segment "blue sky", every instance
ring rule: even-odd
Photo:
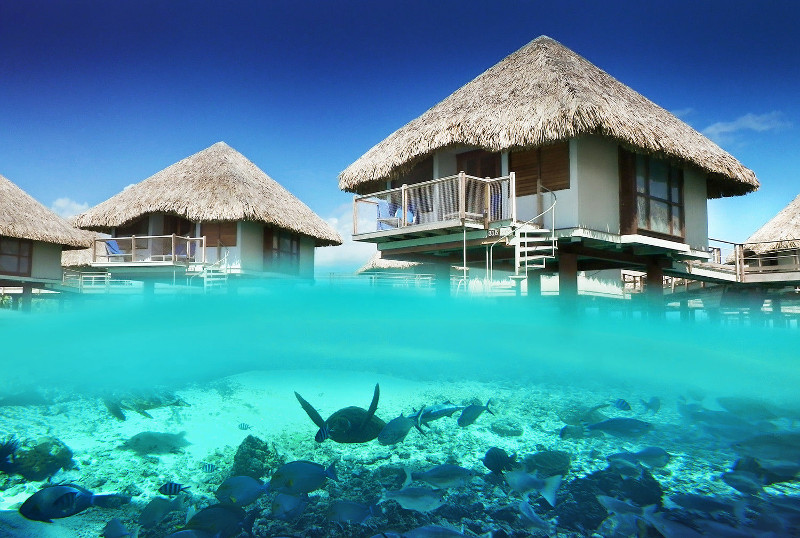
[[[224,139],[349,237],[351,195],[338,191],[337,174],[376,143],[539,34],[549,35],[714,139],[756,173],[763,186],[756,194],[709,202],[710,236],[741,242],[800,193],[796,160],[800,146],[800,47],[795,36],[800,23],[800,3],[790,0],[761,3],[734,1],[618,2],[462,1],[229,1],[0,1],[0,172],[46,205],[66,214],[98,203],[175,162]],[[320,265],[352,269],[366,260],[370,246],[318,250]]]

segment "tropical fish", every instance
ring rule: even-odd
[[[745,471],[732,471],[723,474],[722,479],[726,484],[740,492],[749,495],[758,495],[763,491],[764,481],[763,479],[752,473]]]
[[[797,463],[800,459],[800,431],[785,431],[781,432],[768,433],[753,436],[733,444],[733,448],[740,454],[754,457],[762,462],[778,462]]]
[[[204,531],[211,534],[214,537],[229,537],[238,536],[242,528],[246,515],[245,511],[241,508],[235,506],[223,504],[215,504],[202,509],[192,516],[187,522],[184,528],[186,530]]]
[[[103,399],[104,404],[111,415],[121,421],[126,420],[126,417],[119,403],[119,401],[108,398]]]
[[[321,465],[308,461],[301,460],[287,463],[276,470],[269,483],[269,488],[274,491],[295,495],[305,494],[320,488],[324,483],[326,479],[338,480],[335,470],[335,461],[326,469]]]
[[[191,486],[184,486],[181,484],[170,481],[164,484],[158,489],[159,493],[164,495],[171,496],[177,495],[182,492],[188,490]]]
[[[610,513],[617,515],[632,515],[641,516],[643,513],[643,508],[632,503],[626,502],[609,496],[601,495],[597,495],[596,498],[599,503]]]
[[[614,402],[614,406],[618,409],[624,411],[628,411],[632,410],[630,405],[626,400],[622,399],[618,399]]]
[[[550,523],[546,521],[537,515],[529,503],[524,499],[519,502],[518,507],[529,527],[544,531],[549,534],[552,533],[553,527]]]
[[[629,478],[640,479],[643,472],[643,467],[639,464],[637,460],[631,460],[624,458],[608,458],[609,465],[608,468],[624,478]]]
[[[523,496],[526,500],[532,492],[538,492],[551,506],[555,506],[556,498],[556,491],[561,483],[562,475],[554,475],[543,480],[534,475],[529,474],[523,471],[509,471],[504,476],[505,480],[512,489]]]
[[[246,430],[250,430],[252,427],[248,424],[244,422],[238,424],[238,429],[241,430],[245,431]]]
[[[138,520],[139,524],[146,528],[151,528],[157,526],[169,512],[181,509],[183,505],[177,496],[173,501],[163,497],[153,497],[144,508],[140,514]]]
[[[666,466],[671,459],[671,455],[664,450],[658,447],[648,447],[636,452],[624,452],[612,454],[607,457],[608,461],[615,460],[626,460],[633,463],[642,463],[652,468],[657,468]]]
[[[122,538],[128,536],[133,536],[133,534],[125,528],[121,521],[117,518],[114,518],[108,521],[103,530],[101,536],[105,538]]]
[[[420,418],[425,409],[424,407],[414,415],[406,417],[402,414],[398,417],[388,422],[383,428],[377,437],[378,441],[381,445],[392,445],[403,441],[412,427],[416,427],[422,433]]]
[[[203,462],[201,468],[204,472],[209,473],[214,472],[217,468],[218,467],[214,464],[206,462]]]
[[[20,446],[18,439],[12,435],[2,442],[0,442],[0,472],[10,475],[14,473],[16,469],[16,452]]]
[[[315,437],[316,442],[322,442],[329,438],[338,443],[361,443],[370,441],[376,438],[387,424],[375,415],[377,409],[380,391],[377,383],[369,409],[365,410],[359,407],[352,406],[341,409],[332,414],[327,420],[323,420],[321,414],[295,391],[295,395],[301,406],[319,429]]]
[[[670,496],[669,500],[675,504],[685,509],[704,514],[714,514],[719,512],[723,512],[733,514],[734,510],[734,506],[730,503],[718,499],[712,496],[688,493],[689,494],[675,494]]]
[[[464,410],[466,406],[457,406],[448,401],[442,404],[437,404],[430,406],[425,406],[421,412],[420,419],[421,424],[429,427],[427,423],[446,417],[451,417],[455,412]]]
[[[414,480],[418,480],[426,482],[438,488],[442,488],[461,487],[467,484],[475,475],[475,471],[451,464],[442,464],[434,467],[423,472],[414,472],[410,474]]]
[[[327,512],[327,519],[333,522],[363,524],[366,519],[380,512],[376,505],[369,505],[355,501],[345,500],[338,500],[331,503]]]
[[[583,426],[570,425],[566,425],[560,430],[559,435],[561,439],[577,439],[585,437],[585,432]]]
[[[661,402],[660,398],[653,396],[648,401],[640,400],[646,412],[652,412],[652,414],[656,414],[660,410]]]
[[[134,451],[140,455],[177,453],[190,444],[185,438],[186,431],[175,434],[147,431],[135,435],[123,443],[120,448]]]
[[[445,493],[444,490],[434,489],[423,487],[405,487],[399,490],[389,491],[384,491],[383,495],[380,501],[394,500],[405,509],[413,510],[425,513],[435,510],[444,504],[443,498]]]
[[[509,456],[504,449],[496,447],[491,447],[486,453],[482,461],[487,468],[493,473],[500,474],[504,471],[508,471],[513,470],[516,460],[516,454]]]
[[[587,429],[593,431],[600,431],[614,436],[625,437],[637,437],[645,434],[653,429],[652,424],[637,419],[629,418],[611,418],[600,422],[586,426]]]
[[[81,512],[92,506],[109,507],[115,507],[130,502],[131,497],[114,494],[100,494],[96,495],[82,487],[70,484],[45,486],[28,498],[19,508],[19,512],[27,519],[38,521],[50,522],[54,519],[68,517]]]
[[[744,397],[717,397],[717,401],[722,408],[746,420],[752,421],[765,420],[770,420],[778,418],[775,408],[766,402],[760,399]]]
[[[278,493],[274,498],[271,507],[271,513],[273,517],[285,521],[289,521],[296,518],[303,512],[309,501],[307,495],[291,495],[283,493]]]
[[[222,503],[242,507],[246,506],[256,501],[258,497],[268,490],[269,486],[254,478],[242,475],[243,476],[234,476],[227,479],[218,487],[215,493],[216,498]]]
[[[474,423],[481,414],[485,411],[494,416],[494,413],[488,408],[492,400],[488,400],[485,406],[474,404],[470,405],[463,409],[461,414],[459,417],[457,422],[459,426],[464,427],[468,426]]]
[[[754,474],[764,481],[764,485],[769,485],[777,483],[795,481],[800,473],[800,465],[795,463],[763,464],[756,459],[751,457],[743,457],[736,461],[731,470],[738,471],[746,471]]]

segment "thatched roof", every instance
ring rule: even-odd
[[[745,241],[747,250],[759,254],[784,249],[800,249],[800,194],[794,200],[753,234]]]
[[[745,194],[756,190],[760,185],[754,173],[713,142],[667,111],[615,79],[580,56],[549,37],[541,36],[507,57],[372,148],[339,175],[339,189],[356,192],[360,185],[397,178],[416,163],[438,149],[458,145],[476,146],[491,151],[497,151],[536,147],[588,134],[596,134],[616,139],[627,148],[695,165],[709,174],[708,196],[712,198]]]
[[[59,244],[65,247],[87,247],[91,242],[92,236],[84,231],[76,229],[55,213],[37,201],[5,177],[0,174],[0,235],[10,237]]]
[[[223,142],[219,142],[172,165],[77,216],[76,225],[83,228],[106,232],[148,213],[163,213],[176,215],[196,222],[249,220],[268,224],[314,238],[317,246],[339,245],[342,241],[338,233],[308,207],[244,156]]]
[[[62,267],[74,268],[85,267],[91,267],[93,261],[99,257],[106,256],[107,252],[104,242],[97,242],[87,248],[68,250],[63,251],[61,257],[61,263]],[[91,235],[93,239],[103,237],[107,237],[106,235],[93,232],[85,232]]]
[[[395,270],[400,271],[414,268],[420,265],[420,262],[407,261],[388,259],[383,259],[379,250],[373,254],[366,264],[357,270],[356,274],[375,272],[382,272]]]

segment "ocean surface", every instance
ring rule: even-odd
[[[614,301],[584,299],[571,305],[558,298],[443,296],[427,291],[358,286],[348,282],[307,284],[270,282],[254,293],[93,297],[27,313],[0,311],[0,465],[0,536],[98,536],[113,517],[128,531],[146,537],[167,536],[187,526],[200,536],[796,536],[800,530],[800,403],[797,329],[721,324],[705,319],[685,321]],[[393,443],[335,441],[364,429],[377,384],[381,387],[374,416],[385,422],[444,404],[454,409],[423,424],[418,414]],[[243,473],[272,486],[256,493],[253,502],[209,516],[208,508],[221,502],[218,488],[226,479]],[[337,480],[323,475],[309,492],[279,486],[276,471],[294,461],[312,461],[324,470],[334,463]],[[83,489],[40,507],[54,522],[29,521],[18,514],[21,504],[50,483],[76,484]],[[301,397],[325,420],[338,410],[356,406],[322,443],[314,440],[320,427],[300,404]],[[41,467],[61,446],[62,468],[34,477],[27,468],[34,453]],[[118,494],[116,506],[78,507],[76,499],[93,494]],[[507,468],[492,472],[489,449],[500,449],[509,457]],[[143,518],[156,497],[170,500],[161,518]],[[162,435],[167,446],[136,444],[146,432]],[[190,487],[174,496],[158,491],[168,481]],[[412,478],[428,469],[448,478]],[[105,535],[126,536],[113,528]]]

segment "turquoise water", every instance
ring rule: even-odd
[[[460,405],[493,397],[495,418],[486,414],[470,429],[439,423],[437,433],[395,446],[394,452],[375,445],[314,444],[315,425],[305,420],[283,432],[276,450],[310,459],[344,458],[352,476],[381,472],[374,450],[388,450],[384,464],[396,464],[402,449],[404,461],[421,465],[443,458],[486,474],[479,459],[488,448],[499,445],[519,456],[546,449],[571,453],[574,464],[561,486],[563,506],[580,501],[570,487],[605,465],[604,454],[656,445],[681,455],[666,469],[650,470],[666,493],[693,492],[730,502],[746,500],[746,515],[699,513],[666,504],[659,519],[636,515],[653,536],[670,534],[669,520],[707,534],[710,523],[788,536],[797,528],[794,513],[779,510],[764,499],[771,495],[797,495],[793,479],[767,486],[755,496],[728,486],[719,478],[740,455],[729,448],[737,439],[766,432],[793,432],[800,405],[797,330],[746,326],[728,327],[708,321],[683,322],[671,316],[647,315],[619,303],[585,300],[569,306],[557,298],[444,297],[428,292],[371,288],[344,283],[295,284],[270,281],[256,293],[86,298],[55,309],[27,314],[3,312],[0,323],[3,336],[0,398],[31,390],[61,402],[157,388],[181,394],[253,372],[299,370],[323,387],[350,373],[369,379],[402,379],[439,388],[437,394]],[[502,480],[495,484],[490,474],[476,486],[448,493],[446,506],[427,513],[402,510],[389,501],[363,525],[328,522],[325,509],[343,491],[332,486],[326,495],[316,496],[304,516],[293,522],[270,521],[268,500],[252,506],[254,536],[269,536],[282,531],[301,536],[367,536],[386,531],[404,532],[423,524],[444,525],[465,532],[505,532],[507,536],[583,534],[566,524],[568,516],[540,501],[532,506],[553,525],[546,531],[527,523],[516,507],[520,499]],[[645,419],[656,427],[648,438],[622,439],[610,435],[564,440],[558,434],[566,408],[608,404],[618,398],[628,400],[633,410],[605,409],[607,416]],[[755,398],[784,412],[767,420],[754,420],[742,430],[720,432],[702,412],[723,412],[717,397]],[[40,406],[0,407],[0,440],[12,434],[23,440],[29,437],[20,418],[28,410],[38,423],[49,420]],[[111,514],[132,526],[151,492],[142,492],[131,506]],[[520,437],[501,437],[488,425],[497,420],[519,422],[525,433]],[[382,491],[345,490],[348,499],[371,504]],[[367,407],[372,383],[352,387],[355,405]],[[0,489],[20,492],[24,481],[0,475]],[[173,520],[168,526],[142,530],[141,536],[160,536],[181,527]],[[658,414],[647,413],[638,402],[655,396],[663,402]],[[98,406],[93,416],[112,432],[117,425]],[[292,387],[274,397],[298,411]],[[393,396],[384,388],[377,414],[387,421],[395,416],[381,415]],[[192,502],[201,507],[215,500],[195,487]],[[765,531],[755,525],[766,513],[779,521]],[[460,444],[446,457],[448,435],[457,430]],[[618,536],[631,535],[613,515],[605,525],[619,525]],[[96,530],[98,508],[68,518],[74,523],[92,512]],[[473,506],[473,501],[484,503],[466,515],[452,506]],[[498,516],[501,505],[510,505],[513,518]],[[153,429],[169,426],[154,411]],[[49,434],[58,437],[65,422],[61,418]],[[428,400],[430,392],[418,397],[419,404],[443,403]],[[162,474],[168,462],[148,462]],[[323,392],[308,397],[324,407]],[[93,451],[89,441],[82,448],[84,457]],[[207,431],[209,444],[218,433]],[[719,446],[727,453],[715,458]],[[252,401],[253,409],[267,403]]]

